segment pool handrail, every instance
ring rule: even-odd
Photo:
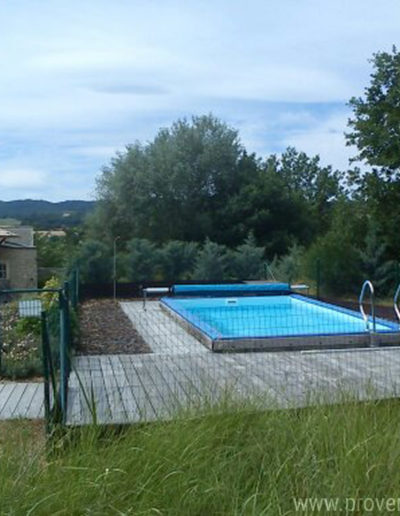
[[[370,332],[371,336],[371,346],[372,344],[372,334],[375,333],[376,328],[375,311],[375,294],[373,285],[370,280],[365,280],[362,286],[359,298],[359,306],[361,314],[366,324],[366,330]],[[367,287],[368,287],[370,291],[371,309],[371,315],[369,316],[365,313],[363,305],[364,298]],[[372,331],[370,328],[370,317],[372,317]]]
[[[396,290],[394,297],[394,310],[399,321],[400,324],[400,311],[398,303],[400,294],[400,284],[399,284]]]

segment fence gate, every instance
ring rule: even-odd
[[[23,379],[42,377],[44,386],[44,405],[46,424],[48,431],[55,424],[61,424],[65,422],[67,406],[67,394],[72,337],[70,319],[70,308],[74,306],[77,301],[76,293],[70,297],[70,282],[65,282],[63,288],[25,289],[0,290],[0,378]]]

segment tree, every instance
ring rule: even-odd
[[[221,210],[233,194],[239,190],[241,179],[240,165],[244,152],[236,131],[212,116],[195,117],[190,121],[178,120],[169,128],[161,129],[153,141],[145,145],[137,143],[126,148],[126,152],[117,154],[109,167],[104,168],[97,184],[98,206],[92,221],[92,231],[103,239],[111,239],[110,235],[118,234],[126,241],[133,237],[150,239],[161,243],[171,240],[202,241],[207,237],[213,238],[218,230]]]
[[[348,123],[352,131],[346,135],[348,145],[356,145],[359,151],[355,159],[365,160],[371,166],[382,167],[388,177],[393,177],[397,178],[400,170],[400,54],[394,46],[391,53],[379,52],[373,55],[372,61],[373,69],[370,85],[366,88],[364,97],[352,97],[349,104],[353,110],[353,118],[349,119]]]
[[[385,256],[387,247],[380,237],[376,221],[370,218],[368,222],[368,229],[365,236],[363,249],[360,250],[361,266],[364,278],[372,281],[375,287],[386,293],[389,287],[393,285],[395,278],[396,271],[395,266],[395,262],[391,260],[386,260]]]
[[[242,242],[251,230],[259,244],[265,247],[265,253],[268,258],[285,253],[290,245],[295,241],[305,244],[310,242],[316,230],[315,223],[310,205],[299,191],[287,189],[285,181],[279,170],[279,161],[275,156],[271,156],[258,169],[251,181],[244,185],[238,193],[230,198],[226,205],[222,218],[229,221],[231,227],[230,231],[233,235],[230,241]]]
[[[38,262],[38,267],[49,268],[62,268],[66,266],[68,262],[70,254],[68,251],[67,241],[65,237],[59,236],[49,236],[37,234],[35,236],[35,245],[37,250]]]
[[[294,147],[288,147],[281,157],[279,163],[278,170],[284,181],[286,188],[293,193],[300,193],[311,209],[313,213],[313,220],[315,221],[318,231],[321,232],[328,228],[332,207],[340,192],[339,176],[339,172],[333,170],[331,166],[322,166],[318,155],[311,157],[307,156],[304,152],[298,152]]]

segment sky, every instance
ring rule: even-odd
[[[353,96],[360,96],[369,82],[372,66],[369,60],[374,52],[391,50],[393,44],[400,46],[400,0],[214,0],[113,0],[0,0],[0,200],[32,198],[54,201],[95,198],[95,179],[117,151],[136,141],[151,141],[161,127],[166,127],[179,118],[212,113],[238,130],[244,146],[261,157],[281,153],[290,145],[311,155],[319,154],[322,163],[341,169],[348,167],[348,160],[357,151],[345,145],[344,131],[351,112],[346,102]]]

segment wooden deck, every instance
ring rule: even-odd
[[[136,423],[176,417],[178,411],[182,409],[200,410],[205,406],[219,402],[228,396],[247,403],[251,401],[261,408],[275,407],[284,408],[305,406],[316,403],[335,403],[350,395],[360,400],[396,397],[400,392],[400,348],[374,348],[347,350],[258,352],[234,353],[213,353],[160,309],[158,303],[149,301],[144,309],[141,302],[121,303],[123,309],[153,352],[149,354],[80,356],[75,356],[69,383],[67,425],[89,424],[95,420],[100,424]]]
[[[360,400],[390,398],[400,394],[400,349],[385,349],[308,353],[299,352],[208,354],[202,353],[83,356],[74,357],[74,371],[70,376],[67,425],[79,425],[93,422],[93,406],[96,413],[96,421],[101,424],[134,423],[174,417],[179,409],[186,408],[200,410],[204,405],[217,402],[227,395],[243,401],[250,400],[265,408],[274,407],[284,408],[305,406],[315,403],[332,403],[342,400],[344,395],[351,395]]]
[[[0,382],[0,420],[16,419],[20,418],[33,419],[40,419],[44,417],[44,407],[43,405],[44,391],[42,383],[22,382]]]

